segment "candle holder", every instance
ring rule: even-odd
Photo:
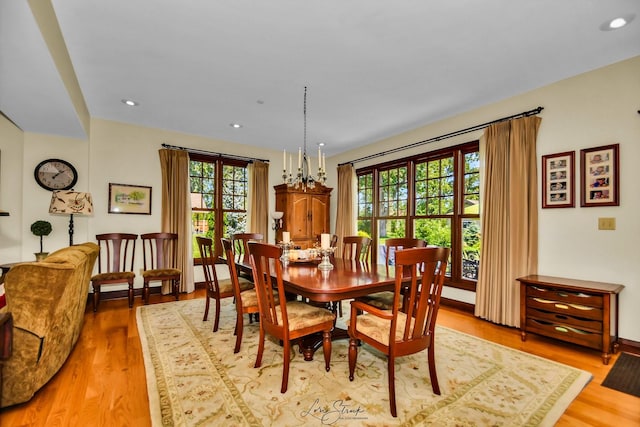
[[[318,269],[322,271],[326,271],[331,270],[335,267],[330,263],[330,255],[332,255],[335,249],[335,248],[330,247],[332,248],[319,249],[318,251],[321,256],[322,257],[321,262],[318,266]]]
[[[281,262],[286,266],[289,264],[289,252],[294,246],[293,242],[281,242],[277,245],[282,248],[282,254],[280,258]]]

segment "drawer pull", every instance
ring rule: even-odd
[[[559,332],[567,333],[569,332],[567,328],[562,327],[558,326],[557,325],[554,329]]]
[[[557,295],[561,297],[565,297],[565,298],[569,296],[569,294],[562,292],[557,292]]]
[[[558,303],[554,304],[556,308],[565,309],[569,309],[569,306],[564,304],[556,304]]]
[[[594,310],[594,308],[576,304],[570,304],[570,306],[574,308],[579,310],[586,311]]]
[[[550,304],[555,302],[551,300],[548,300],[540,298],[533,298],[533,300],[544,304]]]

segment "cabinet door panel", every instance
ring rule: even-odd
[[[309,235],[308,225],[309,221],[309,198],[305,195],[294,194],[292,200],[292,220],[293,226],[291,230],[291,239],[295,242],[298,240],[304,240],[308,239]]]
[[[327,197],[312,197],[311,202],[311,213],[312,217],[311,222],[311,227],[310,238],[316,240],[318,235],[325,233],[329,233],[328,228],[328,219],[329,210],[328,208]]]

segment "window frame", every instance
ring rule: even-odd
[[[389,216],[380,216],[380,189],[379,184],[380,172],[400,167],[407,167],[407,212],[405,216],[394,216],[393,219],[405,219],[405,236],[415,236],[414,221],[418,219],[447,218],[451,223],[451,253],[450,276],[445,277],[445,285],[456,288],[475,292],[477,281],[464,278],[462,274],[462,244],[463,222],[467,219],[480,220],[480,214],[464,213],[465,189],[465,179],[464,156],[469,153],[479,152],[479,141],[477,140],[444,148],[360,168],[356,170],[358,199],[357,212],[357,221],[370,221],[371,237],[373,242],[378,242],[378,222],[382,219],[389,219]],[[454,189],[453,214],[447,214],[429,215],[428,211],[423,215],[416,215],[416,164],[439,159],[453,156],[454,168]],[[360,192],[360,178],[372,174],[373,195],[373,209],[370,216],[362,216],[360,211],[361,203]],[[373,245],[371,253],[371,261],[377,264],[379,255],[377,246]],[[480,177],[483,171],[479,170]]]
[[[191,206],[192,219],[194,213],[203,212],[214,212],[214,236],[217,237],[213,239],[214,255],[216,260],[223,256],[223,250],[220,239],[222,237],[232,237],[230,236],[224,236],[223,230],[224,226],[224,215],[228,213],[244,213],[248,215],[249,190],[248,169],[247,172],[247,191],[244,210],[236,209],[223,209],[223,198],[224,193],[223,188],[224,183],[223,174],[225,166],[239,167],[247,169],[251,161],[215,155],[198,154],[189,154],[189,160],[214,164],[215,173],[214,180],[214,209],[194,208]],[[201,258],[194,256],[194,264],[201,264]],[[191,240],[193,242],[195,234],[193,229]],[[190,194],[196,194],[191,192],[191,173],[190,176]]]

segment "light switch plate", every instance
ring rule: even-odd
[[[616,228],[616,223],[615,218],[609,218],[601,217],[599,218],[598,219],[598,229],[601,230],[615,230]]]

